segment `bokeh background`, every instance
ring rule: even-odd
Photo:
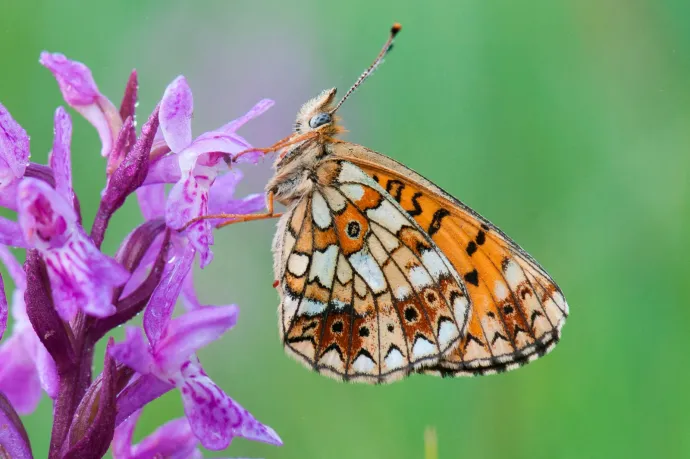
[[[119,1],[115,2],[0,0],[0,99],[30,134],[34,161],[44,162],[52,140],[52,112],[62,100],[52,75],[37,63],[40,50],[58,51],[89,65],[103,93],[118,103],[129,71],[136,66],[140,77],[140,118],[147,116],[166,86],[177,74],[186,74],[195,96],[194,128],[196,135],[238,116],[264,96],[276,99],[276,106],[241,132],[256,145],[267,145],[288,134],[300,104],[326,87],[347,88],[378,51],[393,20],[405,26],[387,63],[342,108],[348,139],[385,153],[425,175],[493,221],[534,255],[560,283],[572,309],[561,343],[552,354],[520,370],[503,375],[457,380],[417,376],[389,386],[370,387],[339,383],[307,371],[284,354],[278,339],[270,248],[274,223],[266,221],[233,226],[217,234],[214,264],[196,275],[201,298],[208,303],[238,303],[242,311],[237,327],[200,354],[207,370],[231,396],[280,433],[286,445],[278,448],[237,439],[222,456],[280,458],[423,458],[425,427],[437,428],[439,458],[487,458],[690,457],[689,223],[690,219],[690,3],[683,0],[553,0],[351,1]],[[73,112],[75,185],[87,223],[93,218],[104,171],[96,132]],[[172,392],[146,409],[136,435],[140,439],[166,420],[182,415],[179,396]],[[44,399],[36,413],[25,418],[37,457],[46,457],[52,405]],[[141,218],[135,203],[130,201],[115,217],[104,248],[109,252]],[[243,192],[260,191],[270,174],[270,160],[248,170]]]

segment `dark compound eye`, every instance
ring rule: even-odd
[[[315,129],[323,125],[331,122],[332,120],[331,115],[327,113],[320,113],[311,118],[309,122],[310,127]]]

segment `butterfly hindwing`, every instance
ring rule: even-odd
[[[562,293],[556,284],[537,262],[497,228],[463,204],[456,200],[422,177],[389,158],[354,144],[340,143],[332,146],[334,156],[352,161],[383,188],[421,227],[452,264],[464,281],[472,308],[466,331],[458,345],[438,363],[430,365],[420,372],[447,375],[471,375],[503,371],[517,367],[546,353],[556,344],[568,313],[568,308]]]
[[[454,267],[426,233],[385,190],[357,167],[345,161],[328,161],[317,167],[315,187],[282,217],[274,246],[281,299],[281,332],[286,349],[299,360],[319,372],[342,379],[370,382],[390,382],[422,367],[437,366],[454,349],[464,333],[470,308],[467,291]]]

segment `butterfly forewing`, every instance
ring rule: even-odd
[[[281,308],[281,330],[286,349],[304,363],[322,373],[339,378],[372,382],[391,382],[421,367],[437,366],[449,355],[463,335],[469,313],[468,293],[453,266],[427,234],[386,191],[357,167],[346,161],[324,161],[316,170],[317,179],[314,188],[282,217],[274,248],[276,256],[276,272],[280,274]]]
[[[559,288],[537,262],[493,225],[422,177],[389,158],[354,144],[339,143],[332,146],[333,155],[350,161],[380,185],[391,199],[396,201],[442,252],[463,279],[472,308],[467,328],[457,346],[441,360],[418,371],[448,375],[482,374],[515,368],[548,352],[557,342],[568,312],[567,304]]]

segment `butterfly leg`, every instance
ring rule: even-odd
[[[273,192],[269,192],[267,196],[267,212],[255,214],[228,214],[224,213],[203,215],[192,219],[183,226],[179,231],[183,231],[193,224],[199,221],[213,219],[215,220],[220,219],[226,220],[216,225],[216,228],[221,228],[234,223],[275,218],[282,216],[282,212],[278,213],[274,212],[274,197]]]

